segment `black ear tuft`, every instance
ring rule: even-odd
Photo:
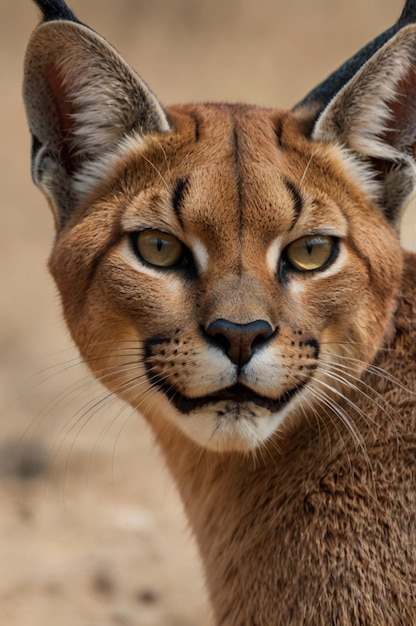
[[[416,0],[407,0],[407,1],[398,21],[398,23],[402,25],[406,25],[412,23],[416,20]]]
[[[315,105],[317,111],[315,120],[317,119],[322,110],[328,105],[331,100],[355,75],[366,62],[388,41],[400,30],[409,24],[416,23],[416,0],[406,0],[403,10],[397,22],[391,27],[378,36],[361,49],[314,89],[300,102],[294,107],[296,109],[304,105]]]
[[[56,20],[65,20],[69,21],[80,22],[79,21],[67,5],[64,0],[34,0],[36,5],[39,7],[42,12],[43,20],[45,22]]]

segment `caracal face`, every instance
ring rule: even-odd
[[[200,445],[217,450],[250,450],[267,441],[294,413],[304,419],[331,404],[331,395],[359,375],[387,331],[395,292],[395,276],[400,270],[400,251],[394,231],[346,173],[342,150],[309,142],[301,133],[301,120],[278,112],[247,107],[205,106],[168,109],[174,133],[127,145],[104,188],[96,187],[94,201],[80,209],[61,237],[52,256],[51,267],[64,298],[69,326],[88,364],[105,384],[146,415],[169,420]],[[348,373],[342,384],[339,368]],[[387,246],[391,264],[384,264]],[[365,216],[366,228],[360,226]]]

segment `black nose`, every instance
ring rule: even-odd
[[[213,340],[215,344],[223,350],[228,356],[232,362],[241,368],[244,365],[249,361],[256,349],[263,345],[271,338],[275,331],[267,321],[261,320],[257,320],[244,324],[237,324],[225,319],[217,319],[208,326],[205,331]]]

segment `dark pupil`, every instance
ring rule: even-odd
[[[163,246],[163,243],[161,239],[157,239],[157,250],[160,252]]]
[[[306,248],[309,255],[311,255],[313,248],[313,243],[311,242],[306,242]]]

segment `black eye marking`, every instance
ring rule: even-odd
[[[184,228],[182,213],[184,199],[186,195],[189,184],[189,179],[187,177],[178,179],[174,188],[172,198],[172,203],[173,209],[180,225]]]
[[[293,206],[295,215],[289,230],[293,228],[299,217],[304,205],[303,199],[299,191],[293,182],[287,179],[284,179],[284,183],[293,200]]]
[[[194,110],[190,112],[190,116],[194,122],[194,138],[196,144],[199,140],[201,135],[201,121],[198,115],[195,110]]]
[[[281,117],[280,117],[276,120],[275,127],[275,133],[278,147],[281,149],[283,148],[282,138],[283,130],[283,121]]]

